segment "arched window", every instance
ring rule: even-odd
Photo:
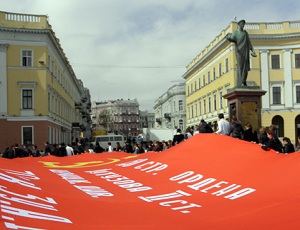
[[[278,115],[277,115],[275,116],[274,116],[272,120],[272,124],[276,126],[275,134],[279,137],[284,137],[284,121],[282,117]]]

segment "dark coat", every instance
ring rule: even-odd
[[[180,133],[178,133],[174,135],[173,140],[173,145],[177,144],[181,142],[185,139],[184,135]]]
[[[229,135],[235,138],[237,138],[241,139],[243,135],[244,131],[242,126],[240,122],[236,121],[235,121],[231,123],[231,129],[229,133]]]
[[[263,144],[263,145],[267,143],[269,139],[267,136],[267,133],[265,132],[261,134],[259,138],[259,143]]]
[[[100,153],[104,152],[104,150],[100,145],[96,145],[94,149],[95,154],[96,153]]]
[[[281,147],[274,139],[275,138],[271,138],[271,140],[270,138],[266,144],[261,146],[263,150],[264,149],[265,150],[272,149],[278,152],[282,152],[282,148]]]
[[[286,153],[290,153],[295,152],[295,150],[293,144],[288,144],[290,143],[286,144],[287,145],[283,146],[283,151],[281,152]]]
[[[201,122],[203,123],[199,126],[200,128],[199,129],[199,133],[213,133],[213,131],[210,125],[209,125],[205,122]]]
[[[254,142],[259,143],[257,135],[257,133],[255,130],[253,133],[252,128],[250,128],[244,131],[244,136],[243,140],[251,142]]]

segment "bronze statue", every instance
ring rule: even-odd
[[[249,54],[250,54],[249,50],[252,50],[251,54],[254,58],[255,57],[257,56],[254,50],[250,41],[248,33],[244,29],[245,24],[245,20],[240,20],[238,23],[238,30],[234,31],[232,34],[228,34],[226,37],[228,41],[235,43],[236,48],[235,53],[236,51],[237,67],[237,87],[243,86],[247,86],[246,79],[247,81],[248,71],[250,71],[250,58]]]

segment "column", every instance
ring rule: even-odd
[[[7,64],[6,59],[7,59],[6,55],[8,44],[1,44],[0,42],[0,115],[2,116],[6,116],[7,114]]]
[[[262,97],[262,110],[271,108],[270,107],[270,101],[269,82],[269,76],[268,59],[268,55],[269,51],[267,50],[260,50],[260,55],[261,61],[260,59],[261,67],[261,89],[267,91],[265,95],[263,96]]]
[[[283,50],[284,56],[284,79],[285,83],[284,87],[285,91],[285,107],[288,108],[292,108],[293,106],[293,93],[292,74],[292,64],[291,60],[292,60],[291,54],[292,50],[290,49],[285,49]]]

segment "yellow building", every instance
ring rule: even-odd
[[[275,22],[252,23],[246,22],[245,30],[249,33],[250,39],[256,53],[258,57],[251,57],[250,63],[251,69],[248,75],[247,82],[248,86],[258,86],[267,92],[262,98],[262,125],[267,127],[271,124],[277,125],[277,133],[279,137],[288,136],[294,144],[300,134],[300,118],[299,114],[300,104],[300,21],[290,21],[288,22]],[[187,126],[197,125],[202,118],[216,128],[217,124],[217,114],[222,113],[228,118],[228,107],[227,102],[223,97],[230,89],[236,86],[236,68],[235,45],[226,39],[226,35],[235,31],[238,27],[237,22],[231,22],[229,26],[220,33],[186,68],[186,72],[183,76],[186,82]],[[242,121],[243,125],[248,121]]]
[[[16,143],[20,144],[37,144],[39,149],[44,149],[44,142],[55,143],[70,143],[77,138],[79,139],[83,132],[89,132],[90,120],[89,112],[90,106],[90,95],[88,89],[84,88],[82,81],[77,79],[75,74],[55,34],[47,20],[47,16],[20,14],[4,12],[0,12],[0,130],[0,152],[2,152],[6,147]]]

